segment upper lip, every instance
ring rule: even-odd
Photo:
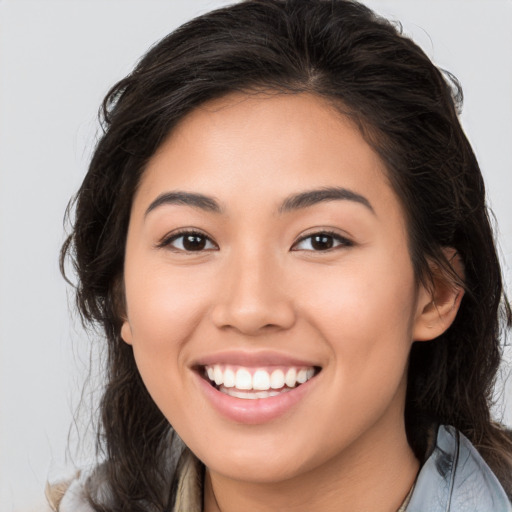
[[[232,350],[228,350],[205,355],[198,358],[192,363],[191,367],[206,366],[217,364],[221,364],[251,367],[276,366],[303,367],[319,367],[319,364],[310,360],[298,358],[290,355],[268,350],[254,351]]]

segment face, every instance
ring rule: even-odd
[[[264,482],[288,479],[336,461],[376,452],[379,446],[402,433],[408,353],[421,321],[423,293],[416,283],[408,249],[404,213],[386,177],[383,164],[350,121],[313,95],[242,95],[238,93],[202,106],[183,120],[149,162],[133,202],[127,240],[125,267],[126,316],[121,335],[133,348],[137,366],[154,401],[192,451],[213,471],[231,478]]]

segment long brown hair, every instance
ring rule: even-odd
[[[400,33],[400,29],[359,3],[347,0],[250,0],[206,14],[187,23],[150,49],[131,73],[112,88],[105,99],[101,113],[104,133],[97,145],[87,174],[73,204],[75,217],[73,230],[62,248],[61,265],[70,257],[77,273],[76,300],[84,322],[102,327],[107,344],[106,385],[102,403],[97,445],[104,458],[103,471],[113,501],[100,505],[91,488],[91,500],[97,510],[163,510],[172,500],[172,471],[167,460],[174,447],[172,428],[151,399],[137,371],[131,347],[119,338],[123,308],[122,280],[125,243],[132,199],[146,164],[176,123],[203,102],[234,92],[267,89],[292,94],[306,91],[326,98],[357,123],[367,142],[378,152],[387,167],[389,177],[407,215],[411,257],[418,280],[429,283],[432,261],[448,279],[458,279],[442,249],[451,246],[461,257],[465,270],[465,294],[457,317],[450,329],[434,341],[413,344],[410,357],[406,406],[406,425],[409,442],[420,460],[425,455],[425,428],[433,422],[454,425],[477,446],[510,495],[512,488],[511,444],[503,430],[491,420],[490,405],[496,374],[501,358],[500,329],[512,325],[512,313],[502,291],[502,278],[485,201],[485,190],[478,163],[458,120],[463,92],[453,76],[436,68],[420,48]]]

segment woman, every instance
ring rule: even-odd
[[[505,431],[490,419],[489,402],[500,357],[500,318],[510,327],[511,311],[502,293],[501,275],[485,204],[484,188],[478,164],[456,117],[462,94],[454,78],[439,71],[416,45],[365,7],[349,0],[301,1],[262,0],[245,2],[195,18],[152,48],[131,74],[112,88],[103,105],[105,129],[76,200],[74,230],[63,248],[62,261],[71,256],[78,274],[77,303],[85,321],[103,327],[108,344],[107,382],[101,406],[99,448],[106,456],[96,471],[50,493],[50,501],[61,510],[291,510],[511,510],[511,444]]]

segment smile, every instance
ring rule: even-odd
[[[239,366],[215,364],[204,366],[204,377],[219,391],[230,396],[243,399],[263,399],[276,396],[294,389],[311,379],[318,371],[313,367],[282,367],[270,369],[262,368],[254,368]]]
[[[299,358],[274,351],[263,350],[252,352],[237,350],[229,350],[205,355],[191,362],[190,368],[196,384],[202,396],[212,409],[224,419],[240,424],[253,425],[260,425],[283,418],[289,417],[302,404],[308,404],[310,400],[314,400],[315,390],[321,387],[323,368],[316,360]]]

